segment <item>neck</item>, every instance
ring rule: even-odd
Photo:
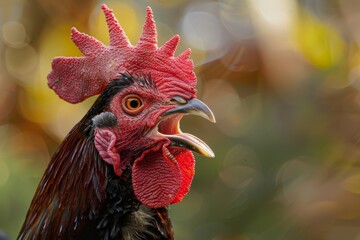
[[[132,189],[131,176],[131,171],[130,167],[125,170],[121,178],[115,175],[110,165],[109,168],[109,175],[107,183],[105,203],[97,216],[87,224],[85,229],[77,236],[77,239],[96,240],[96,239],[123,240],[143,239],[152,240],[173,240],[173,235],[171,222],[166,208],[152,209],[141,204],[136,198]]]
[[[113,172],[111,166],[108,166],[108,173],[107,185],[105,194],[106,198],[102,207],[98,214],[88,223],[86,227],[79,236],[80,239],[105,239],[105,236],[108,236],[108,239],[113,239],[121,233],[122,228],[126,223],[127,216],[139,209],[140,203],[136,199],[132,188],[129,170],[124,171],[124,176],[121,178],[117,177]]]
[[[95,148],[93,139],[85,134],[88,129],[86,122],[82,120],[67,136],[53,157],[40,183],[33,199],[18,239],[108,239],[157,239],[161,240],[172,239],[172,227],[165,208],[151,209],[141,205],[134,195],[132,187],[130,167],[124,171],[124,175],[120,178],[114,174],[112,167],[103,161]]]
[[[28,212],[23,226],[20,232],[19,239],[56,239],[62,236],[70,236],[75,235],[82,230],[84,223],[96,217],[99,213],[100,206],[105,202],[108,170],[107,167],[100,157],[93,143],[93,140],[84,134],[86,131],[86,121],[84,117],[71,131],[62,143],[52,159],[36,191]]]

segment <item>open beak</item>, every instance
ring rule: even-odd
[[[177,107],[169,110],[165,112],[161,115],[161,119],[156,128],[152,132],[159,136],[168,138],[171,142],[171,146],[185,148],[198,153],[204,156],[213,158],[215,155],[214,153],[208,145],[200,139],[190,134],[181,132],[179,123],[183,115],[194,115],[202,117],[212,122],[216,122],[215,118],[212,112],[208,106],[199,100],[194,98],[182,104],[179,103]]]

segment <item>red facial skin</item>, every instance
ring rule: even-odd
[[[175,148],[169,148],[170,140],[166,138],[154,136],[147,136],[148,132],[156,125],[159,120],[160,115],[175,106],[170,104],[170,100],[165,95],[150,89],[146,89],[134,84],[135,85],[115,95],[110,104],[109,110],[117,116],[118,126],[112,128],[98,129],[95,130],[95,145],[104,161],[113,165],[115,174],[121,177],[123,172],[128,166],[132,166],[132,183],[135,194],[139,201],[145,205],[154,208],[163,207],[173,203],[179,202],[186,194],[189,190],[194,173],[194,158],[191,152],[185,149]],[[142,100],[143,104],[142,110],[138,113],[134,115],[128,113],[123,104],[123,99],[132,94],[139,96]],[[162,129],[166,130],[172,126],[163,125]],[[133,156],[137,156],[135,160]]]

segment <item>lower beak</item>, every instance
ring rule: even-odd
[[[181,118],[176,116],[183,115],[195,115],[200,116],[212,122],[216,122],[214,115],[208,106],[199,100],[194,98],[183,104],[182,104],[175,108],[168,110],[160,116],[165,119],[173,119],[178,122],[176,122],[176,132],[169,134],[165,134],[161,133],[161,135],[167,138],[171,141],[171,146],[185,148],[198,153],[204,156],[213,158],[215,156],[213,152],[209,146],[204,142],[200,139],[190,134],[186,133],[182,133],[179,126],[179,122]]]

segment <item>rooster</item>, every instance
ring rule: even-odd
[[[214,157],[212,150],[202,141],[196,137],[180,131],[179,122],[184,115],[198,115],[215,123],[214,115],[206,105],[196,98],[196,80],[193,63],[189,58],[190,53],[189,49],[175,58],[174,53],[179,41],[179,36],[175,36],[158,48],[156,28],[151,8],[147,7],[147,15],[141,36],[136,46],[132,46],[111,10],[106,5],[102,5],[110,35],[110,45],[106,46],[94,38],[72,28],[71,38],[85,56],[79,57],[56,57],[52,63],[52,70],[48,76],[48,85],[61,98],[70,103],[77,103],[95,95],[100,94],[88,112],[74,127],[66,137],[53,156],[37,189],[20,232],[18,239],[156,239],[174,239],[172,225],[168,215],[167,206],[181,201],[188,192],[194,175],[194,158],[192,151],[208,157]]]

